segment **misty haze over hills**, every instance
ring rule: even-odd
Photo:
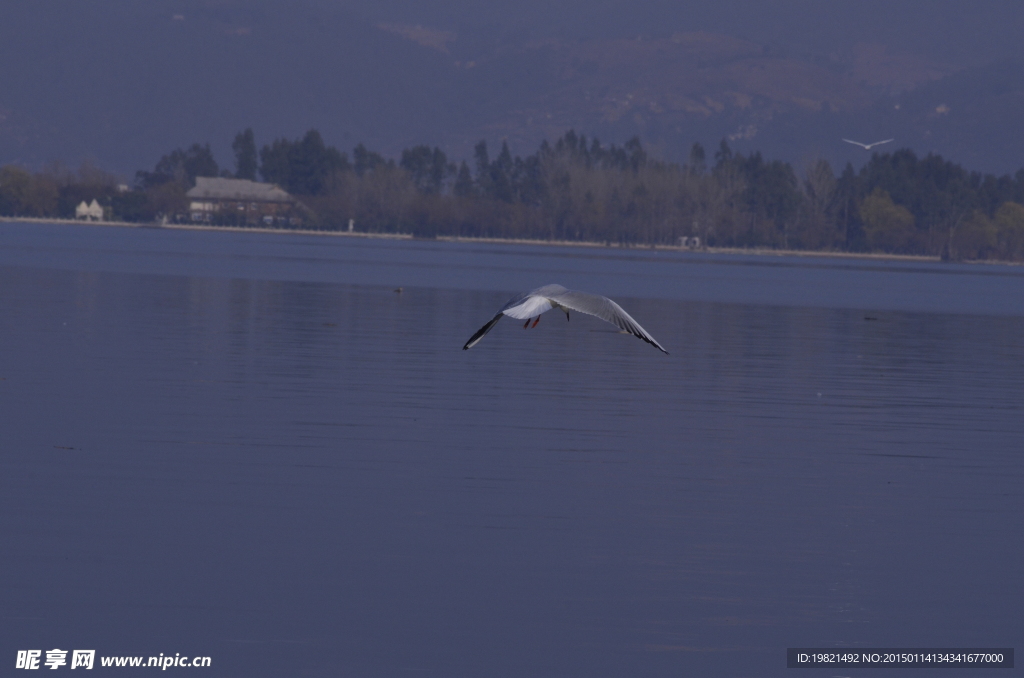
[[[222,166],[231,166],[230,142],[239,130],[252,126],[260,145],[318,128],[327,143],[346,150],[360,142],[391,157],[414,144],[438,145],[455,159],[469,158],[476,140],[509,141],[513,153],[527,153],[570,128],[618,144],[636,134],[657,156],[682,161],[695,140],[712,149],[725,137],[733,147],[806,166],[814,158],[825,157],[837,168],[851,160],[858,166],[870,155],[841,141],[842,136],[868,142],[895,136],[897,146],[938,153],[973,170],[1004,173],[1024,167],[1024,136],[1018,118],[1024,104],[1024,56],[1019,37],[1024,24],[1024,5],[1008,2],[812,2],[808,0],[707,2],[523,2],[519,4],[351,0],[347,2],[307,1],[163,0],[147,3],[113,0],[100,3],[9,3],[0,26],[0,162],[36,167],[56,159],[73,166],[85,159],[128,177],[175,147],[210,142]]]

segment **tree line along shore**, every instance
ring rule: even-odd
[[[74,172],[56,163],[35,173],[14,165],[0,166],[0,216],[72,218],[79,203],[97,200],[107,220],[134,222],[190,221],[187,193],[199,177],[229,177],[270,182],[289,192],[303,209],[302,229],[346,230],[353,221],[363,233],[407,233],[419,237],[461,237],[599,242],[623,245],[675,245],[684,242],[714,247],[921,255],[953,260],[1024,261],[1024,169],[1003,177],[971,171],[934,154],[921,158],[908,149],[874,154],[858,172],[849,163],[838,175],[823,158],[799,168],[781,161],[734,152],[724,140],[712,156],[695,143],[685,164],[653,159],[637,138],[610,147],[571,131],[525,157],[513,156],[505,142],[493,156],[484,140],[476,145],[472,162],[451,163],[442,150],[422,145],[404,150],[399,159],[388,159],[358,144],[349,154],[325,144],[316,129],[295,140],[278,139],[257,151],[252,129],[235,136],[233,172],[217,164],[208,144],[174,150],[160,158],[152,171],[140,170],[131,186],[87,163]],[[229,213],[219,225],[235,225]]]

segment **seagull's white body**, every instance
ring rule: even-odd
[[[849,143],[862,147],[866,150],[870,150],[872,147],[888,143],[894,141],[894,139],[890,139],[879,141],[874,142],[867,144],[860,142],[843,138],[842,141]]]
[[[565,312],[568,320],[570,310],[596,316],[643,340],[667,354],[668,352],[615,302],[603,296],[568,290],[560,285],[552,284],[515,296],[486,324],[472,336],[463,348],[468,350],[482,339],[504,315],[517,319],[525,319],[527,328],[531,319],[536,318],[533,327],[539,322],[539,316],[555,307]]]

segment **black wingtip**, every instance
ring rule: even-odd
[[[467,342],[462,349],[467,350],[479,342],[480,339],[500,320],[503,314],[499,313],[475,333]]]

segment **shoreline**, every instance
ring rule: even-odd
[[[438,236],[421,239],[447,242],[541,246],[629,249],[710,254],[770,256],[783,257],[816,257],[846,259],[940,263],[939,256],[804,250],[789,250],[762,248],[742,248],[708,247],[697,250],[685,247],[669,245],[627,245],[599,242],[452,236]],[[74,219],[0,216],[0,222],[31,223],[51,223],[90,226],[246,233],[287,234],[401,240],[417,240],[412,234],[313,230],[309,229],[285,229],[258,227],[240,227],[170,223],[166,224],[110,221],[89,221]],[[1021,266],[1022,262],[995,260],[967,260],[954,263]]]

